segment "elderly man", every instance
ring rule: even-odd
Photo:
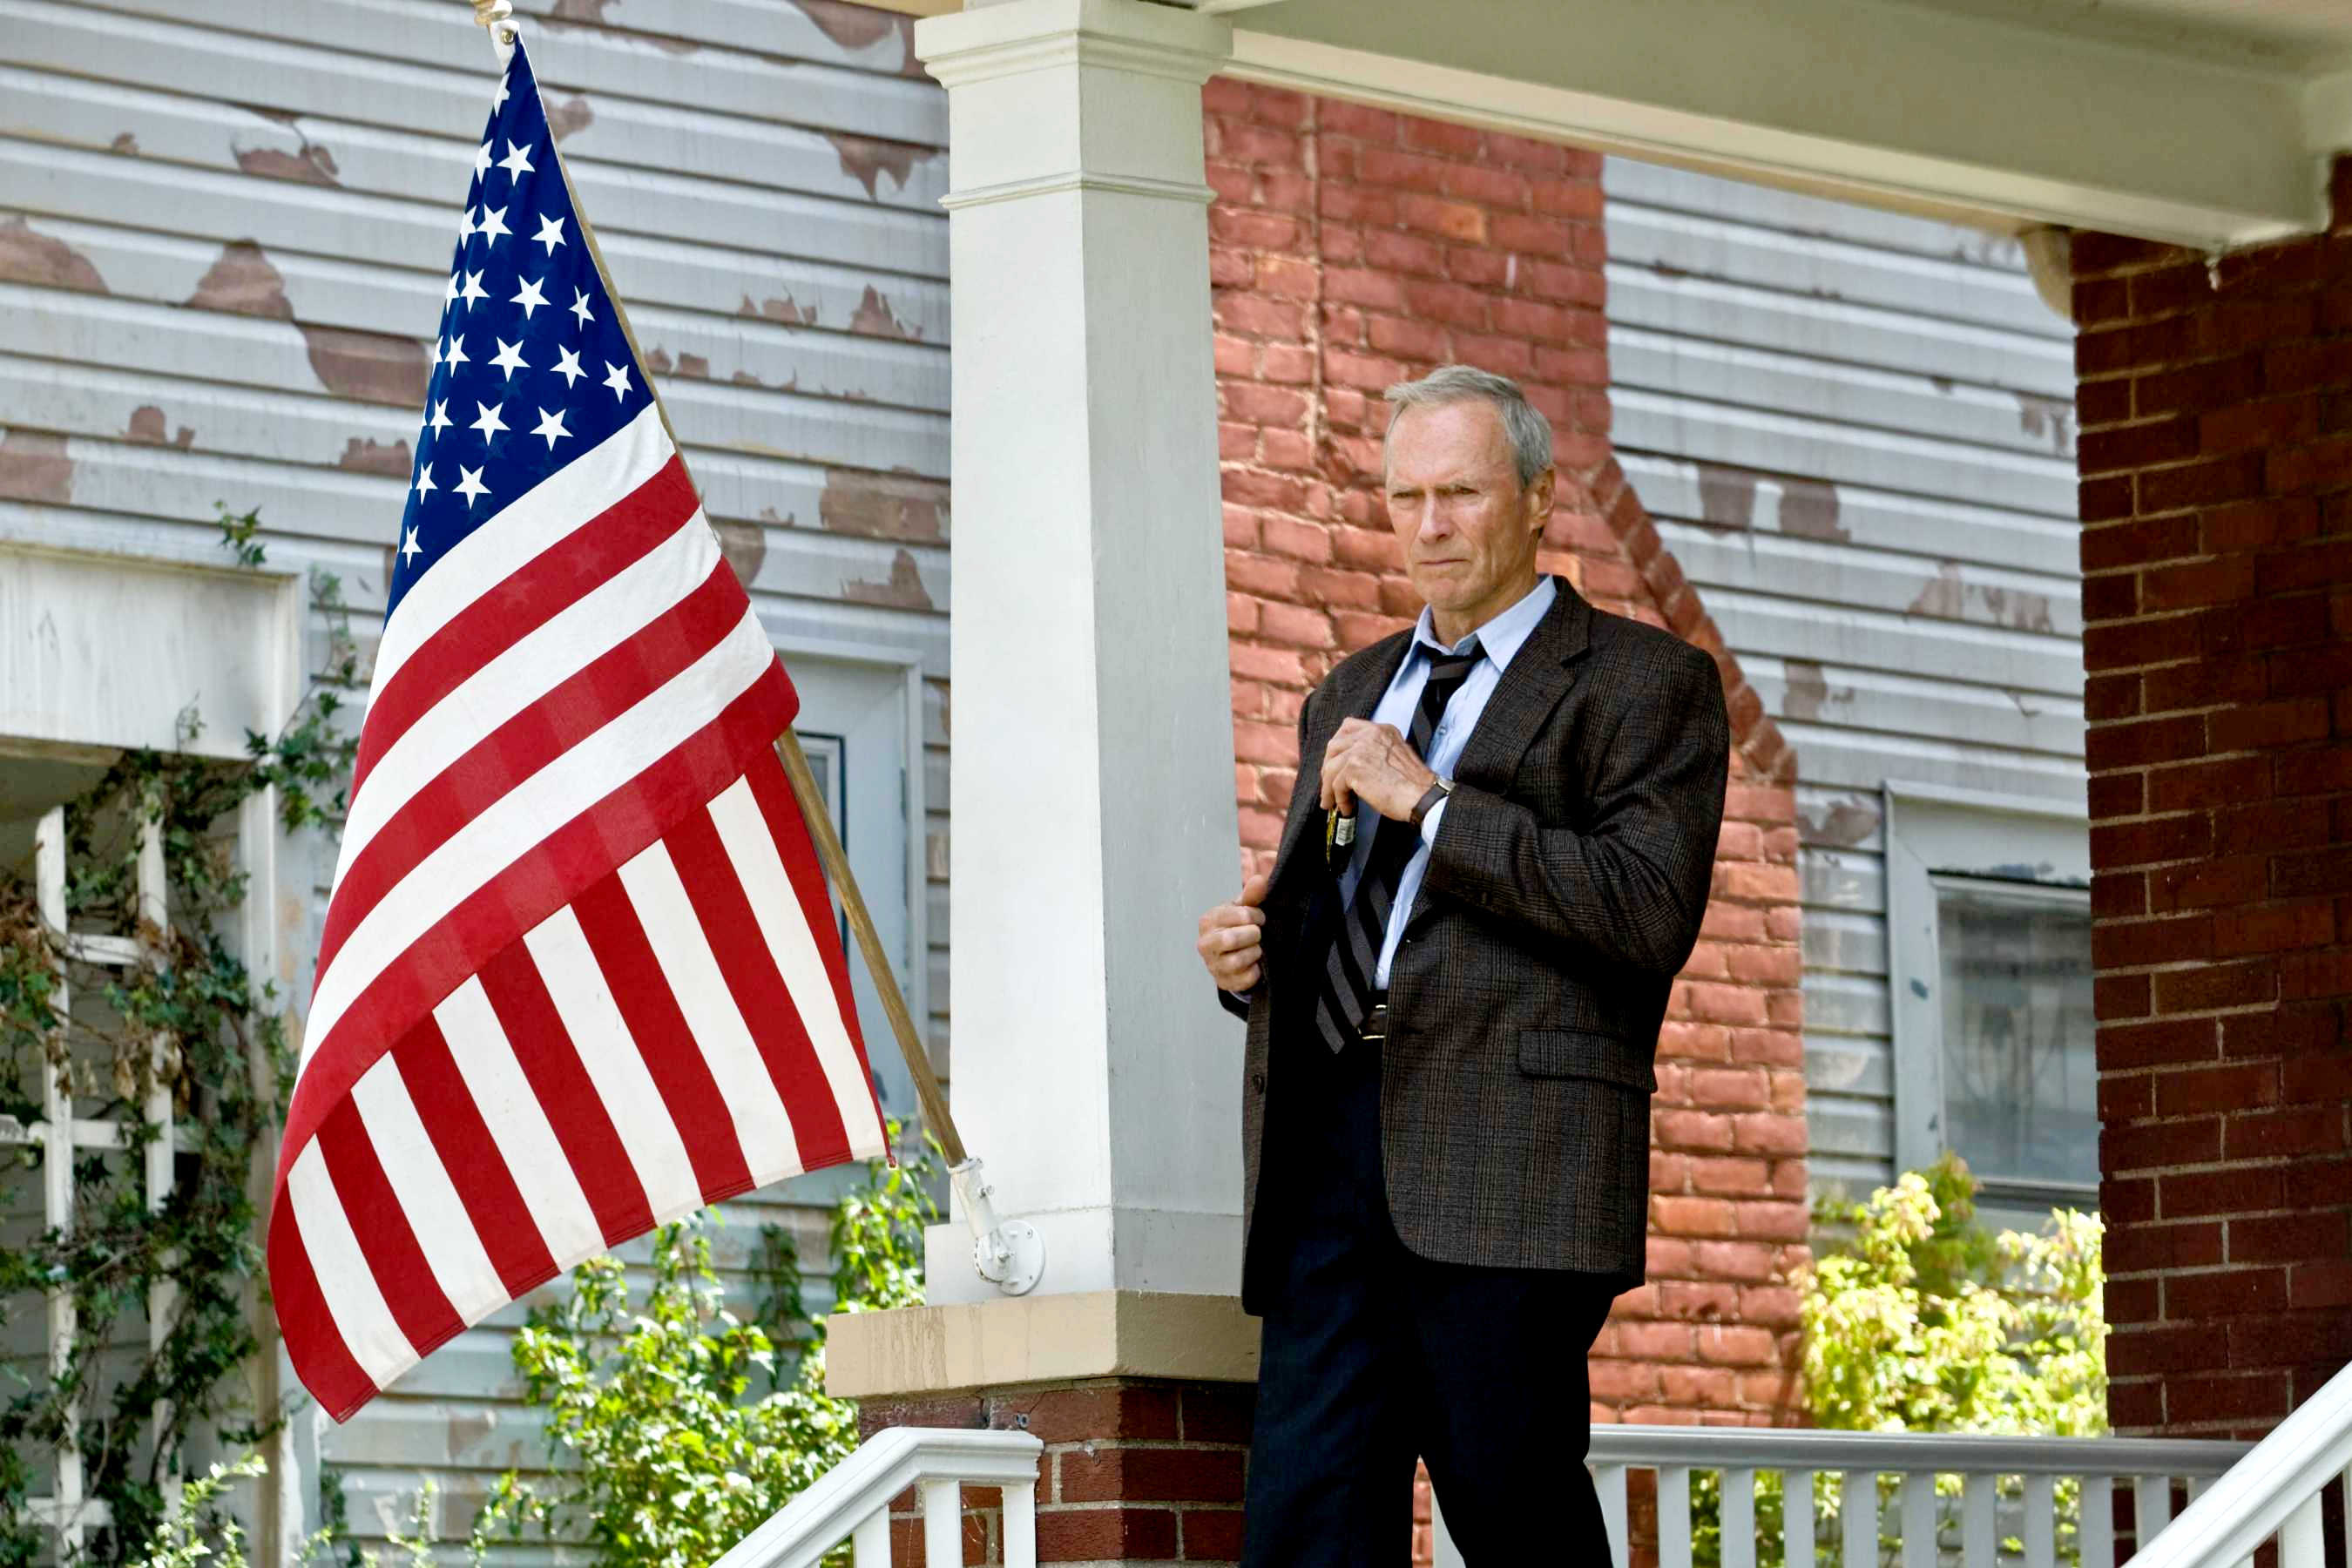
[[[1727,774],[1727,720],[1713,660],[1666,633],[1599,610],[1535,563],[1554,488],[1550,426],[1510,380],[1462,365],[1388,390],[1385,496],[1407,573],[1427,604],[1415,626],[1349,657],[1309,699],[1301,716],[1297,780],[1274,869],[1202,918],[1197,946],[1228,1008],[1244,1016],[1245,1307],[1264,1319],[1262,1373],[1248,1484],[1244,1563],[1254,1568],[1384,1563],[1404,1550],[1413,1458],[1424,1458],[1454,1537],[1472,1564],[1516,1561],[1534,1520],[1545,1520],[1544,1562],[1605,1562],[1604,1527],[1586,1471],[1588,1352],[1614,1298],[1643,1277],[1652,1062],[1672,979],[1694,948],[1706,900]]]

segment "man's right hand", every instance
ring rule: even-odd
[[[1227,992],[1244,992],[1256,984],[1262,973],[1263,902],[1269,889],[1269,879],[1261,875],[1247,879],[1234,901],[1217,905],[1201,916],[1196,948],[1217,987]]]

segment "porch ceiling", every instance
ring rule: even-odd
[[[1481,0],[1476,5],[1433,5],[1415,0],[1202,0],[1234,21],[1234,75],[1757,180],[2013,230],[2041,223],[2107,229],[2216,250],[2324,227],[2328,153],[2352,147],[2352,8],[2336,0]]]

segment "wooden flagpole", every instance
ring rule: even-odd
[[[796,734],[788,729],[775,744],[824,871],[837,895],[909,1070],[927,1127],[938,1140],[950,1170],[969,1164],[967,1153],[888,958],[834,828],[830,814]],[[615,288],[593,229],[559,151],[551,145],[550,155],[563,181],[583,240],[666,431],[685,468],[682,446],[631,327],[620,291]],[[487,28],[503,58],[519,29],[509,8],[493,0],[473,0],[477,21]]]

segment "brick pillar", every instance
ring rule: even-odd
[[[1455,358],[1515,377],[1553,422],[1562,484],[1542,560],[1602,608],[1668,627],[1717,657],[1734,728],[1732,774],[1712,895],[1699,944],[1674,991],[1662,1037],[1654,1110],[1650,1283],[1619,1301],[1591,1364],[1593,1419],[1768,1424],[1794,1418],[1798,1317],[1792,1277],[1808,1260],[1793,758],[1611,455],[1599,154],[1214,78],[1206,89],[1210,224],[1239,803],[1244,847],[1261,868],[1271,857],[1296,773],[1296,720],[1306,695],[1344,655],[1399,628],[1421,604],[1402,573],[1380,490],[1384,386]]]
[[[2122,1432],[2259,1436],[2352,1356],[2352,1064],[2344,1022],[2352,985],[2352,161],[2338,161],[2332,233],[2230,255],[2210,270],[2200,255],[2107,235],[2077,235],[2073,250],[2078,339],[2082,542],[2103,1171],[2112,1419]]]
[[[1241,1500],[1255,1387],[1245,1384],[1135,1379],[1101,1379],[898,1400],[869,1398],[860,1405],[860,1439],[897,1425],[1027,1430],[1045,1443],[1037,1491],[1036,1539],[1039,1563],[1238,1563],[1242,1542]],[[1001,1493],[994,1488],[965,1488],[965,1563],[1002,1563]],[[901,1568],[919,1568],[924,1560],[917,1493],[911,1489],[893,1503],[892,1561]]]

